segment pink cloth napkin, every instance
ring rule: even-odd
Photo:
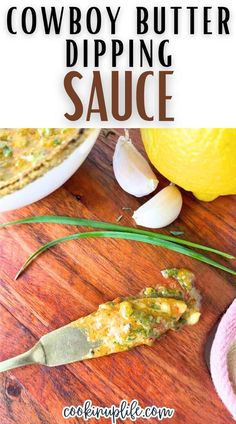
[[[232,415],[235,421],[236,419],[236,393],[231,383],[229,374],[228,367],[227,355],[232,344],[236,338],[236,299],[235,299],[222,318],[219,324],[212,346],[210,358],[210,364],[212,379],[219,397],[221,398],[226,407]],[[236,366],[236,359],[235,361],[235,368]]]

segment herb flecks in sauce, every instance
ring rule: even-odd
[[[7,158],[11,156],[12,156],[12,149],[8,143],[9,142],[1,141],[0,142],[0,159],[1,157],[1,156],[5,158]]]
[[[3,196],[21,188],[30,182],[41,176],[53,167],[61,163],[68,155],[74,151],[77,146],[83,142],[85,135],[83,129],[73,128],[20,128],[16,129],[0,129],[0,196]]]
[[[169,330],[179,330],[182,326],[195,324],[199,320],[200,314],[199,294],[193,286],[193,274],[187,270],[181,269],[170,273],[176,280],[180,275],[185,284],[183,285],[177,281],[174,289],[170,280],[170,287],[165,287],[160,285],[154,288],[149,287],[142,291],[139,296],[122,299],[118,298],[113,301],[100,305],[97,311],[88,316],[80,319],[71,324],[84,330],[89,341],[96,342],[101,342],[101,344],[87,355],[86,358],[97,357],[113,353],[127,350],[140,345],[152,345],[154,341]]]
[[[180,285],[183,289],[189,290],[192,288],[194,280],[195,280],[194,274],[191,271],[184,269],[170,268],[172,269],[167,269],[162,271],[162,275],[166,278],[168,278],[173,277]]]

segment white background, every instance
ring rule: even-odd
[[[119,24],[115,38],[126,40],[135,36],[135,9],[136,5],[148,7],[151,14],[152,6],[165,6],[167,10],[171,5],[183,6],[180,36],[173,36],[172,26],[169,33],[159,36],[155,35],[151,29],[152,19],[150,19],[150,32],[145,38],[153,38],[158,42],[166,38],[170,38],[169,52],[173,57],[174,76],[170,77],[168,85],[168,92],[173,95],[167,114],[175,116],[175,121],[165,125],[180,127],[236,127],[236,36],[235,32],[236,22],[236,0],[219,1],[199,0],[160,1],[146,0],[114,0],[110,1],[98,0],[75,1],[69,0],[40,0],[0,0],[0,55],[1,59],[0,74],[0,127],[57,127],[72,126],[95,127],[137,127],[164,126],[159,121],[147,122],[140,119],[134,106],[132,118],[127,122],[118,123],[109,115],[109,122],[102,122],[95,116],[91,122],[85,122],[85,118],[71,124],[63,115],[73,112],[73,105],[65,92],[63,82],[65,74],[70,70],[65,67],[65,38],[73,38],[68,33],[68,20],[67,7],[72,6],[80,7],[85,13],[89,6],[97,6],[102,9],[103,31],[96,38],[110,39],[108,18],[104,6],[111,6],[114,12],[118,6],[122,7],[118,20]],[[212,29],[215,35],[211,36],[202,35],[202,6],[227,6],[231,9],[230,36],[219,36],[216,32],[216,12],[212,12]],[[65,7],[63,30],[60,36],[52,35],[48,36],[44,35],[39,6],[49,6]],[[20,27],[21,10],[27,6],[32,6],[38,11],[38,25],[35,35],[24,35]],[[79,64],[73,68],[85,76],[78,86],[78,93],[83,100],[86,111],[91,83],[91,69],[83,69]],[[110,53],[103,61],[100,70],[104,77],[104,89],[106,96],[108,112],[110,108]],[[185,6],[199,6],[197,25],[198,33],[193,36],[188,35],[188,15],[185,11]],[[10,35],[7,31],[6,22],[6,13],[11,6],[18,6],[15,22],[18,32],[17,36]],[[148,110],[152,110],[158,99],[158,79],[150,81],[147,99]],[[83,30],[81,36],[73,36],[76,41],[90,37],[84,25],[84,12],[82,17]],[[126,58],[119,65],[120,72],[126,68]],[[136,68],[134,72],[136,76],[145,70]],[[167,23],[171,26],[171,13]],[[156,72],[162,69],[157,65]]]

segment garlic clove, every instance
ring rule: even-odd
[[[118,139],[116,146],[113,158],[113,168],[116,179],[122,189],[131,194],[137,197],[141,197],[149,194],[153,192],[156,188],[159,182],[145,158],[140,154],[130,139],[122,136]]]
[[[178,217],[182,207],[182,196],[180,190],[176,186],[171,184],[163,189],[143,205],[136,210],[133,215],[136,224],[149,228],[161,228],[166,226],[170,224]]]

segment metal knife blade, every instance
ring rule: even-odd
[[[0,362],[0,372],[19,367],[32,364],[42,364],[50,367],[57,366],[73,362],[82,360],[93,348],[98,347],[100,343],[88,342],[86,335],[81,329],[74,327],[69,324],[45,335],[37,342],[33,348],[26,352],[13,358]]]

